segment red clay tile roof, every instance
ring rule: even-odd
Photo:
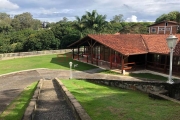
[[[166,42],[166,37],[167,39],[168,35],[163,35],[157,34],[159,35],[155,35],[149,34],[151,35],[130,34],[126,34],[114,35],[109,34],[105,35],[97,35],[91,34],[80,40],[70,45],[71,46],[75,46],[84,41],[90,38],[110,48],[115,50],[120,53],[124,55],[143,54],[150,53],[165,54],[169,54],[169,49]],[[177,34],[174,36],[178,37],[178,41],[174,51],[174,55],[179,56],[180,56],[180,34]]]
[[[169,52],[169,48],[167,47],[166,38],[169,36],[167,35],[142,35],[142,39],[143,38],[148,50],[148,52],[153,53],[168,54]]]
[[[176,37],[178,37],[178,40],[176,46],[174,50],[174,53],[173,54],[177,56],[180,56],[180,34],[176,34]]]
[[[166,38],[169,36],[167,35],[161,35],[157,34],[159,35],[142,35],[142,39],[143,38],[148,50],[148,52],[153,53],[165,54],[169,54],[169,49],[167,45]],[[179,36],[178,34],[174,36],[178,37],[178,41],[174,51],[174,55],[180,56],[180,34]]]
[[[130,34],[113,35],[109,35],[109,34],[107,35],[87,35],[91,38],[97,41],[102,44],[111,48],[124,55],[125,55],[142,54],[147,53],[147,50],[142,38],[140,35]]]

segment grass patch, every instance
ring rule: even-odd
[[[78,64],[78,67],[74,68],[74,67],[71,69],[80,70],[78,71],[88,70],[97,67],[88,64],[76,61],[71,59],[71,54],[64,54],[58,55],[54,54],[52,55],[34,56],[33,57],[19,58],[7,60],[4,60],[0,61],[0,74],[3,74],[18,71],[30,69],[42,68],[57,69],[62,69],[69,70],[69,63],[70,61],[74,63],[72,64]]]
[[[162,76],[149,73],[130,73],[129,76],[141,78],[146,78],[152,80],[150,79],[157,80],[167,81],[169,79],[166,77]]]
[[[121,74],[120,73],[109,70],[104,70],[102,71],[101,72],[101,73],[108,74],[119,75],[123,75]]]
[[[112,87],[104,86],[87,82],[82,80],[76,80],[72,79],[74,80],[62,80],[63,83],[68,89],[75,97],[77,99],[93,120],[171,120],[176,120],[180,118],[180,114],[178,114],[180,110],[180,105],[172,102],[171,101],[161,100],[154,100],[149,98],[147,94],[138,91],[134,91],[116,88]]]
[[[145,78],[151,80],[156,80],[167,81],[168,79],[169,78],[159,75],[157,75],[149,73],[131,73],[125,76],[128,76],[140,78]],[[121,74],[120,73],[109,70],[105,70],[100,73],[108,74],[119,75],[123,75]]]
[[[38,82],[35,82],[33,83],[25,89],[24,90],[16,99],[11,102],[11,103],[4,112],[0,115],[0,119],[5,120],[21,120],[26,109],[35,90]]]

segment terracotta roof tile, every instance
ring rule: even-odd
[[[120,35],[87,35],[91,38],[99,42],[100,43],[105,45],[121,53],[122,54],[127,55],[140,54],[147,53],[147,51],[146,47],[143,42],[142,37],[140,35],[130,34],[122,34]]]
[[[143,38],[145,43],[147,46],[148,52],[153,53],[165,54],[169,54],[169,49],[167,45],[166,38],[169,36],[167,35],[142,35],[142,39]],[[174,54],[175,55],[180,56],[180,35],[177,34],[176,37],[178,37],[178,41],[174,51],[175,51]]]
[[[75,46],[79,44],[80,42],[90,38],[98,42],[119,52],[124,55],[143,54],[148,53],[167,54],[169,54],[169,49],[166,42],[166,37],[167,39],[168,35],[154,35],[150,34],[150,35],[130,34],[126,34],[114,35],[109,34],[105,35],[97,35],[91,34],[80,40],[76,42],[69,46]],[[179,56],[180,56],[180,34],[177,34],[174,36],[178,37],[178,41],[174,51],[174,55]]]

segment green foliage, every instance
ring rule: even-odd
[[[100,15],[95,9],[91,12],[87,12],[83,15],[79,17],[75,15],[76,21],[70,21],[65,17],[58,22],[54,23],[47,23],[46,28],[42,28],[42,24],[40,20],[33,19],[32,15],[28,12],[16,15],[12,18],[9,14],[4,13],[0,13],[0,53],[15,52],[21,52],[41,50],[50,49],[54,49],[67,48],[68,45],[90,34],[113,34],[119,32],[123,34],[131,33],[132,34],[147,34],[148,30],[147,26],[148,26],[152,23],[146,22],[124,22],[122,14],[115,15],[111,21],[109,22],[106,21],[106,15]],[[156,21],[156,22],[164,20],[176,20],[180,24],[180,13],[176,11],[169,12],[171,13],[161,15]]]
[[[173,11],[171,12],[167,13],[169,14],[163,14],[156,19],[155,23],[158,23],[166,20],[167,21],[177,21],[177,23],[179,19],[177,19],[177,17],[179,13],[178,11]]]
[[[124,22],[123,15],[121,14],[117,15],[115,15],[111,21],[111,22],[116,23]]]
[[[80,36],[75,34],[69,34],[71,35],[66,35],[62,38],[61,43],[61,48],[65,48],[69,45],[80,39]]]

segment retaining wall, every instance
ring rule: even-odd
[[[0,54],[0,60],[9,59],[11,59],[21,57],[26,57],[31,56],[42,55],[51,54],[64,53],[71,52],[71,49],[62,49],[58,50],[49,50],[39,51],[25,52],[12,53],[8,53]]]
[[[179,100],[180,100],[180,83],[169,84],[164,82],[159,82],[155,81],[157,82],[149,81],[123,81],[111,80],[95,79],[87,79],[88,81],[106,85],[117,87],[125,89],[138,90],[142,91],[143,92],[149,93],[154,92],[161,93],[161,92],[172,98]]]

